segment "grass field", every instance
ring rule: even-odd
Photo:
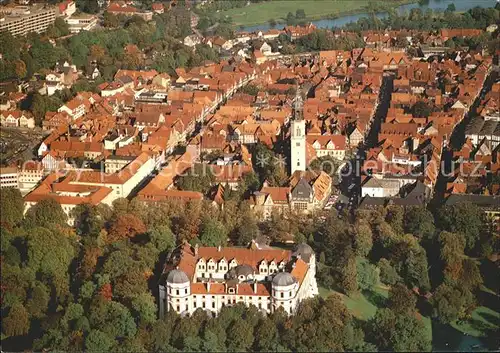
[[[454,328],[458,330],[471,336],[477,337],[481,337],[486,336],[488,331],[500,327],[500,313],[496,312],[489,308],[482,306],[477,308],[476,308],[472,314],[472,319],[468,321],[460,323],[455,322],[451,324]]]
[[[379,287],[373,292],[366,292],[354,294],[351,296],[347,296],[343,294],[327,289],[323,287],[319,287],[319,295],[322,297],[328,297],[329,295],[336,294],[342,297],[346,306],[355,317],[361,320],[368,320],[375,314],[377,307],[382,306],[385,300],[388,296],[388,289]]]
[[[357,318],[364,321],[368,320],[375,315],[375,313],[378,307],[382,307],[384,303],[388,296],[388,290],[384,288],[377,287],[374,292],[366,292],[355,294],[351,296],[344,296],[344,301],[347,307],[352,314]]]
[[[351,0],[273,0],[262,3],[254,3],[242,8],[235,8],[220,12],[219,15],[231,17],[235,26],[248,26],[266,23],[273,19],[278,22],[284,22],[288,13],[291,12],[295,15],[296,10],[303,9],[306,15],[306,20],[315,20],[363,12],[369,1]],[[390,6],[392,7],[406,3],[414,2],[417,0],[393,0],[389,1],[373,0],[374,6]]]

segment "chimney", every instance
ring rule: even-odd
[[[253,289],[254,293],[257,293],[257,282],[258,281],[254,280],[253,285]]]
[[[207,291],[209,294],[210,290],[210,283],[211,285],[210,279],[207,283]]]
[[[195,244],[194,249],[194,253],[196,257],[198,254],[198,244]]]
[[[219,253],[220,251],[221,253],[222,248],[220,244],[217,249]]]

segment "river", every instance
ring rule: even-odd
[[[407,12],[414,8],[420,8],[424,11],[429,8],[433,10],[445,10],[449,4],[454,4],[456,8],[456,11],[466,11],[476,6],[485,7],[492,7],[496,5],[496,0],[429,0],[428,4],[420,5],[417,3],[413,3],[399,6],[397,10],[401,13]],[[369,13],[360,13],[351,15],[343,16],[333,19],[326,19],[310,21],[319,28],[324,28],[341,27],[349,23],[354,22],[363,17],[367,17]],[[267,23],[264,24],[245,27],[241,30],[249,32],[270,30],[271,26]],[[387,16],[387,12],[383,12],[375,14],[380,18]],[[276,27],[281,27],[279,23]]]

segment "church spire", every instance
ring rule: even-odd
[[[300,87],[298,84],[296,88],[296,93],[295,97],[293,101],[294,116],[294,120],[302,120],[303,118],[303,99],[300,91]]]

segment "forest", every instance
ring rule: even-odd
[[[390,350],[401,351],[430,350],[432,343],[425,320],[445,324],[469,321],[476,307],[487,305],[486,291],[498,291],[497,270],[490,258],[499,251],[498,236],[483,223],[482,212],[470,203],[435,209],[390,207],[357,211],[353,214],[338,213],[335,209],[308,216],[295,215],[285,218],[276,214],[269,221],[261,222],[254,215],[243,193],[229,195],[223,211],[208,202],[166,202],[148,206],[136,200],[118,199],[111,206],[82,204],[74,210],[75,226],[69,227],[60,205],[51,199],[43,200],[23,214],[24,206],[20,193],[14,189],[2,189],[0,196],[1,213],[2,333],[3,348],[12,351],[27,349],[111,351],[358,351]],[[265,317],[254,307],[226,307],[216,319],[200,310],[190,317],[181,317],[171,312],[162,320],[157,320],[157,285],[167,253],[183,241],[205,245],[246,245],[253,239],[278,246],[291,233],[298,242],[307,242],[315,250],[318,261],[317,279],[323,293],[320,297],[303,302],[295,316],[288,317],[281,311]],[[364,319],[348,308],[344,299],[375,292],[380,286],[388,290],[387,298],[375,298],[380,302],[374,315]],[[258,187],[261,178],[279,178],[279,170],[265,176],[263,170],[258,170],[243,187],[247,192]],[[498,329],[486,328],[490,338],[498,334]]]

